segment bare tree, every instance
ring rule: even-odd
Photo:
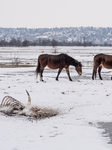
[[[53,47],[57,46],[58,42],[57,41],[53,39],[51,42],[51,44]]]

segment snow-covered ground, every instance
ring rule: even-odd
[[[108,145],[109,138],[102,136],[103,129],[98,129],[98,122],[112,122],[112,82],[111,80],[112,70],[102,69],[102,73],[103,81],[99,80],[98,75],[96,80],[92,81],[93,58],[95,54],[102,52],[106,53],[111,54],[112,48],[90,47],[60,47],[56,48],[57,53],[63,52],[69,55],[82,62],[83,66],[82,70],[83,72],[82,76],[79,76],[74,69],[74,67],[70,67],[70,72],[73,82],[69,81],[64,69],[60,75],[59,81],[54,81],[57,74],[57,70],[52,70],[46,67],[44,73],[44,77],[45,83],[41,82],[37,78],[36,80],[35,72],[38,55],[42,53],[51,53],[55,50],[51,47],[38,47],[16,48],[5,48],[0,48],[0,62],[4,60],[8,61],[14,58],[16,53],[18,58],[29,62],[34,62],[35,67],[17,68],[0,68],[0,104],[4,96],[9,95],[15,98],[24,104],[28,103],[27,102],[27,96],[24,90],[28,90],[31,96],[32,101],[32,105],[35,105],[59,110],[59,115],[53,117],[40,120],[30,120],[25,117],[19,117],[7,116],[0,114],[0,150],[67,150],[112,150],[112,145]],[[38,80],[38,84],[36,81]]]

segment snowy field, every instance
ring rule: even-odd
[[[27,96],[25,90],[29,91],[32,101],[32,105],[37,105],[37,106],[50,108],[58,110],[59,114],[53,117],[39,120],[31,120],[25,117],[19,117],[7,116],[0,113],[0,144],[1,150],[112,150],[112,145],[108,143],[110,139],[106,136],[102,135],[104,129],[99,128],[98,122],[112,122],[112,82],[111,80],[112,70],[108,70],[103,68],[101,73],[104,80],[103,81],[99,80],[99,76],[94,82],[91,78],[92,77],[93,63],[93,58],[97,53],[101,53],[112,54],[112,48],[106,47],[57,47],[55,50],[51,47],[38,47],[16,48],[6,47],[8,48],[0,48],[0,64],[11,63],[15,61],[21,62],[26,65],[31,63],[32,67],[26,67],[8,68],[6,67],[0,68],[0,104],[4,96],[9,95],[15,98],[24,104],[28,103],[27,102]],[[57,74],[57,70],[52,70],[46,67],[44,73],[44,77],[45,83],[39,81],[40,78],[36,79],[35,72],[37,61],[38,56],[43,53],[55,54],[56,50],[57,54],[62,52],[67,54],[82,62],[83,66],[82,70],[83,72],[82,76],[78,75],[75,70],[71,65],[70,69],[70,73],[73,80],[71,83],[69,80],[65,70],[63,70],[59,77],[59,81],[56,81],[55,78]]]

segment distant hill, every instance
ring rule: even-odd
[[[84,40],[88,42],[91,42],[95,44],[103,44],[105,43],[112,44],[112,28],[109,27],[109,28],[84,27],[77,27],[59,28],[33,28],[35,29],[27,28],[2,28],[1,26],[0,31],[0,40],[6,39],[4,40],[9,41],[13,38],[18,39],[16,38],[20,38],[22,41],[26,39],[26,40],[33,41],[41,39],[41,40],[46,39],[50,39],[50,40],[54,39],[58,41],[70,41],[83,42]]]

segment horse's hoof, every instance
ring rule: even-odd
[[[44,80],[42,78],[40,81],[44,82]]]
[[[56,80],[57,81],[58,81],[57,77]]]
[[[69,80],[70,81],[72,81],[71,77]]]
[[[94,77],[92,77],[92,80],[94,80]]]

